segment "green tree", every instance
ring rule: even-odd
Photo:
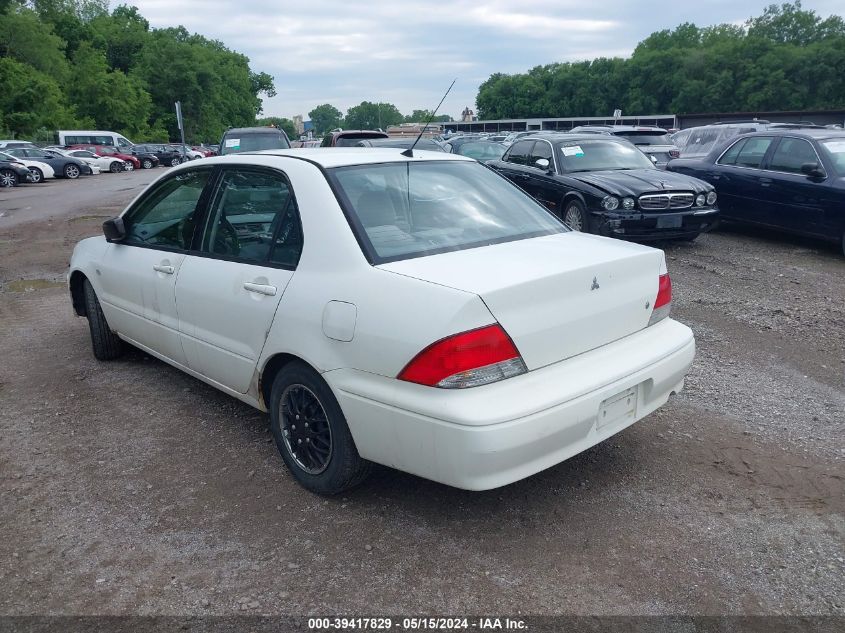
[[[364,101],[358,105],[351,107],[347,112],[344,123],[344,127],[348,129],[385,129],[389,126],[396,125],[404,121],[404,117],[394,105],[389,103],[375,103]]]
[[[51,25],[41,20],[36,12],[24,8],[19,9],[0,15],[0,57],[10,57],[48,75],[62,83],[68,76],[68,64],[65,54],[65,42],[55,34]]]
[[[32,135],[41,128],[53,130],[66,126],[74,125],[76,121],[67,105],[59,84],[49,75],[8,57],[1,57],[0,62],[0,130],[5,130],[17,137],[25,138]]]
[[[341,126],[343,116],[342,112],[330,104],[323,104],[316,107],[308,113],[308,115],[314,127],[316,135],[322,135],[331,130]]]

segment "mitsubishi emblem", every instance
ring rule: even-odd
[[[590,290],[592,291],[596,290],[600,288],[600,286],[597,280],[597,277],[594,277],[592,283]]]

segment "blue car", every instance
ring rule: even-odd
[[[698,159],[675,159],[668,164],[668,170],[693,176],[711,183],[717,191],[720,203],[721,219],[769,227],[791,233],[819,238],[837,243],[845,255],[845,131],[832,129],[778,130],[770,129],[736,137],[712,150],[706,157]]]

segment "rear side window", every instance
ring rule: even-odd
[[[329,173],[339,193],[341,202],[368,258],[375,264],[563,232],[567,230],[561,222],[526,194],[489,169],[475,162],[434,161],[415,163],[404,162],[336,168]]]
[[[772,142],[773,137],[753,137],[746,139],[745,143],[738,153],[735,164],[739,166],[751,168],[759,168],[768,149]]]
[[[254,263],[272,262],[293,267],[298,263],[302,247],[302,234],[296,207],[288,181],[282,174],[256,170],[243,169],[226,171],[211,203],[208,224],[202,240],[202,250],[207,253]]]

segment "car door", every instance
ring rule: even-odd
[[[558,216],[560,215],[560,205],[563,197],[563,193],[555,179],[553,174],[557,173],[556,163],[552,146],[548,140],[538,139],[534,143],[527,161],[526,178],[524,188],[538,201]],[[538,166],[537,161],[546,161],[547,167]]]
[[[186,365],[186,360],[179,334],[175,286],[186,253],[192,248],[202,216],[206,188],[212,172],[210,167],[181,172],[162,181],[147,192],[122,216],[126,234],[123,241],[109,244],[98,269],[99,293],[104,313],[112,328],[132,341],[181,365]]]
[[[802,172],[802,165],[813,162],[821,168],[822,162],[812,144],[806,139],[784,136],[779,139],[765,167],[765,172],[761,177],[763,196],[766,203],[761,218],[761,222],[799,233],[806,233],[816,235],[826,235],[823,199],[826,189],[823,183],[825,178],[811,178]]]
[[[762,166],[773,145],[774,137],[768,136],[753,136],[740,139],[732,145],[716,160],[711,173],[703,179],[710,181],[716,189],[720,200],[719,205],[724,218],[753,222],[761,222],[766,214],[765,210],[766,204],[763,187],[765,175]]]
[[[211,380],[240,393],[247,391],[279,303],[296,267],[302,247],[302,232],[293,192],[287,177],[277,170],[234,166],[221,170],[209,206],[209,211],[198,253],[188,255],[182,265],[176,285],[176,299],[179,317],[179,330],[189,365]]]

